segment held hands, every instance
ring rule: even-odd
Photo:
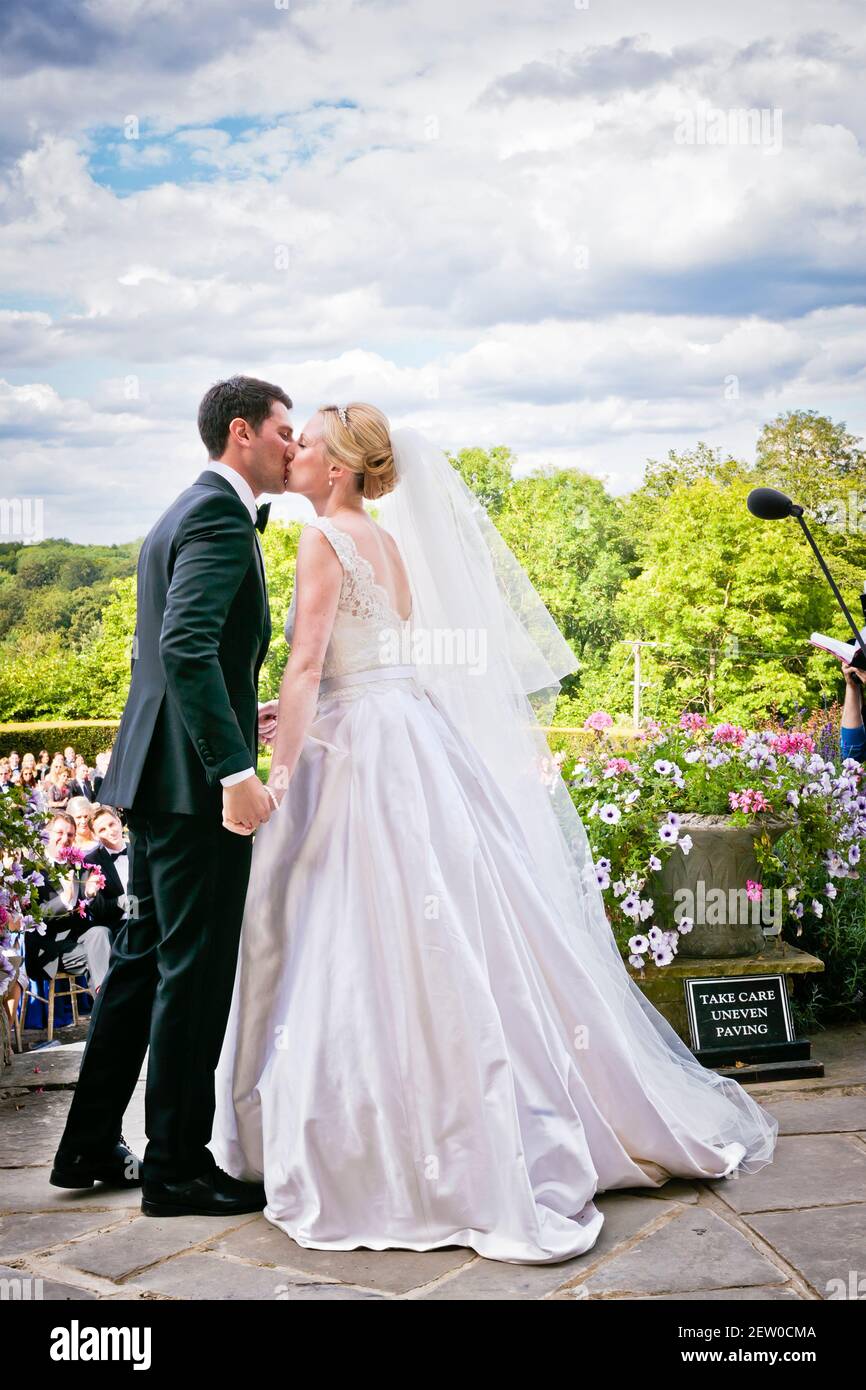
[[[226,829],[238,834],[252,834],[259,826],[267,821],[275,808],[274,799],[257,776],[253,775],[231,786],[223,788],[223,824]]]
[[[260,742],[269,745],[273,743],[276,732],[278,703],[276,699],[259,704],[258,717],[258,734]]]

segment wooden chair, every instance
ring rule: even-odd
[[[73,1024],[77,1024],[79,1020],[77,1001],[77,996],[81,994],[91,994],[90,989],[78,984],[78,975],[58,969],[55,975],[49,978],[48,1005],[47,1041],[53,1041],[55,996],[58,983],[66,982],[68,986],[68,991],[72,1013]]]

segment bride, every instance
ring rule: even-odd
[[[468,1246],[487,1258],[522,1263],[567,1261],[594,1246],[603,1222],[594,1194],[614,1188],[659,1187],[673,1175],[707,1180],[757,1170],[771,1161],[779,1124],[734,1081],[704,1069],[631,979],[615,943],[583,826],[549,757],[538,716],[576,661],[519,564],[445,455],[413,430],[393,430],[376,407],[323,406],[304,427],[289,484],[313,503],[317,516],[300,535],[294,596],[285,629],[292,648],[281,687],[269,785],[280,806],[256,834],[232,1007],[216,1078],[217,1104],[211,1148],[219,1165],[238,1178],[264,1181],[267,1218],[303,1247],[337,1250]],[[364,499],[380,504],[380,525],[364,510]]]

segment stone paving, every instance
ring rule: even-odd
[[[513,1265],[487,1260],[462,1247],[425,1252],[359,1250],[339,1253],[303,1249],[261,1217],[145,1219],[131,1194],[101,1187],[70,1193],[49,1186],[48,1171],[74,1087],[83,1041],[21,1054],[0,1080],[0,1278],[42,1279],[41,1297],[56,1300],[320,1300],[563,1300],[818,1300],[866,1295],[866,1024],[828,1030],[813,1037],[813,1053],[826,1063],[825,1077],[750,1087],[750,1092],[778,1117],[781,1130],[774,1163],[757,1174],[703,1184],[674,1180],[657,1190],[617,1190],[595,1199],[606,1219],[597,1245],[583,1257],[557,1265]],[[124,1133],[136,1153],[145,1147],[142,1080],[125,1118]]]

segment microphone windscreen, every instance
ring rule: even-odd
[[[747,498],[747,507],[752,514],[763,519],[780,519],[790,516],[794,505],[789,497],[776,489],[764,487],[752,489]]]

